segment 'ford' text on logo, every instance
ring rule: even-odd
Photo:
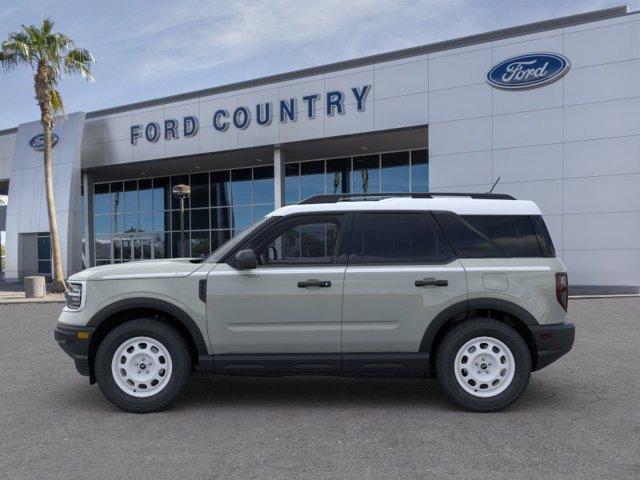
[[[44,151],[45,147],[44,134],[38,134],[31,138],[29,144],[31,148],[37,151]],[[52,132],[51,145],[52,149],[58,142],[58,136]]]
[[[560,54],[552,53],[533,53],[518,56],[507,59],[494,66],[487,74],[487,79],[488,83],[497,88],[506,89],[522,89],[538,87],[552,82],[562,77],[570,69],[570,63],[568,59]]]

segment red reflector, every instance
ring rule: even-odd
[[[552,334],[550,333],[544,333],[540,335],[541,340],[548,340],[552,338]]]

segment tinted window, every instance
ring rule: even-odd
[[[544,257],[556,257],[555,249],[552,240],[545,224],[541,216],[531,216],[530,218],[537,236]]]
[[[505,256],[503,252],[484,235],[470,225],[458,215],[448,212],[438,212],[433,214],[456,251],[457,255],[461,258],[492,258]]]
[[[528,216],[516,215],[473,215],[463,217],[468,223],[479,231],[492,241],[509,256],[514,257],[541,257],[541,252],[535,232]]]
[[[354,243],[354,254],[350,261],[356,263],[442,263],[452,259],[453,255],[445,239],[440,232],[430,215],[422,213],[373,213],[361,215],[359,222],[360,228]]]
[[[261,263],[266,265],[301,263],[330,263],[335,255],[339,230],[339,225],[333,221],[321,221],[309,219],[305,222],[301,222],[287,227],[283,232],[280,228],[277,233],[268,240],[266,245],[256,250]]]

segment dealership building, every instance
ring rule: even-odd
[[[576,291],[636,293],[640,284],[640,14],[616,7],[426,45],[98,111],[70,113],[55,129],[54,184],[64,272],[69,275],[89,266],[180,256],[180,206],[171,193],[172,185],[191,185],[185,218],[187,255],[202,257],[273,209],[321,193],[436,192],[488,192],[497,181],[494,191],[537,202]],[[43,177],[41,124],[33,122],[0,132],[0,194],[9,195],[6,210],[6,279],[51,272],[48,225]]]

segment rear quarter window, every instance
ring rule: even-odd
[[[517,215],[471,215],[461,217],[494,243],[510,257],[540,257],[542,254],[538,239],[529,216]]]
[[[450,212],[436,212],[435,217],[460,258],[536,257],[555,256],[552,241],[541,217],[522,215],[466,215],[460,216]]]

